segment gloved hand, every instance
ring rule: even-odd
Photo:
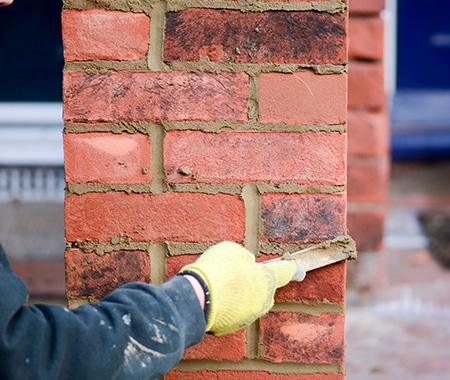
[[[204,281],[209,291],[206,295],[206,302],[210,309],[206,328],[206,332],[211,332],[215,335],[221,335],[233,332],[250,324],[268,311],[274,305],[274,294],[276,289],[287,284],[297,270],[297,266],[294,260],[285,260],[270,264],[255,263],[255,256],[240,245],[230,242],[222,242],[208,249],[197,261],[182,268],[180,274],[190,274],[198,276]]]

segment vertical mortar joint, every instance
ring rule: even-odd
[[[259,247],[260,243],[259,239],[260,233],[260,216],[261,212],[260,201],[260,195],[257,188],[256,184],[252,183],[244,185],[242,192],[242,199],[243,199],[246,212],[245,229],[244,245],[248,250],[256,255],[260,254],[259,253]]]
[[[168,254],[168,250],[165,244],[154,244],[150,247],[149,252],[151,268],[151,280],[152,284],[156,285],[160,285],[165,282],[166,262],[166,258]]]
[[[162,1],[154,4],[150,13],[151,24],[150,25],[150,39],[148,55],[148,66],[149,70],[154,71],[162,71],[164,66],[163,61],[163,48],[164,40],[165,18],[165,14],[167,10],[167,1]]]
[[[165,179],[166,177],[164,167],[164,142],[165,132],[162,125],[154,125],[150,131],[151,149],[151,192],[159,194],[164,192],[166,188]]]

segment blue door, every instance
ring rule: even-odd
[[[398,50],[397,89],[445,89],[450,90],[450,0],[398,0]]]
[[[61,16],[62,0],[16,0],[12,5],[0,8],[0,101],[62,101],[62,81],[63,55],[61,25]]]
[[[422,159],[450,157],[450,1],[444,0],[398,0],[397,7],[398,17],[397,24],[398,28],[397,53],[397,91],[393,99],[392,114],[392,150],[394,159]]]

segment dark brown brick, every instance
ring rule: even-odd
[[[316,242],[330,239],[345,234],[345,195],[342,193],[330,195],[326,194],[282,194],[275,193],[271,194],[264,194],[262,198],[262,219],[263,225],[262,238],[264,242],[299,243]]]
[[[347,21],[346,14],[308,11],[304,12],[251,12],[245,13],[233,10],[189,9],[178,12],[170,12],[166,14],[166,28],[164,52],[164,61],[196,61],[203,57],[208,57],[210,61],[219,62],[266,62],[289,63],[318,64],[341,64],[346,62]]]
[[[78,249],[72,249],[65,254],[66,268],[66,289],[68,295],[75,298],[80,297],[92,297],[98,300],[104,297],[120,286],[132,282],[150,282],[150,262],[147,252],[139,251],[124,251],[112,252],[99,257],[95,252],[85,253]]]
[[[65,71],[64,76],[63,96],[64,102],[64,119],[82,122],[103,121],[107,122],[126,121],[137,121],[158,122],[163,120],[176,121],[207,121],[234,119],[240,122],[247,122],[248,98],[248,75],[244,73],[222,73],[186,72],[112,71],[102,74],[88,74],[83,71]]]

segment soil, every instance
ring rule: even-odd
[[[431,253],[440,264],[447,268],[450,268],[450,212],[446,211],[436,212],[438,211],[431,211],[427,212],[423,212],[420,216],[419,219],[429,240],[429,249]]]

